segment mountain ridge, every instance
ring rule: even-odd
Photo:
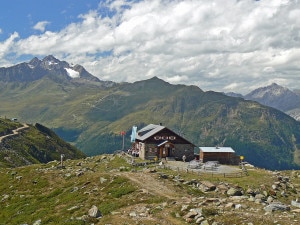
[[[171,84],[156,77],[132,83],[120,83],[109,86],[94,84],[98,82],[72,82],[72,79],[65,79],[61,77],[61,71],[57,69],[56,73],[31,82],[16,81],[12,82],[0,82],[0,100],[3,106],[0,110],[0,115],[11,115],[29,123],[41,123],[50,128],[67,141],[73,144],[86,154],[91,156],[103,153],[111,153],[121,148],[122,142],[121,131],[126,131],[125,140],[125,148],[131,148],[130,135],[133,124],[140,128],[149,123],[157,124],[162,123],[175,132],[183,136],[197,146],[213,146],[220,145],[233,147],[238,155],[243,155],[247,161],[257,166],[270,169],[300,168],[300,123],[289,116],[278,110],[262,105],[257,102],[241,98],[231,97],[219,92],[209,91],[205,92],[196,86],[176,85]],[[22,75],[26,76],[26,69]],[[265,158],[269,158],[266,164]]]
[[[30,82],[38,80],[46,76],[53,77],[57,77],[59,74],[59,78],[74,82],[82,83],[83,82],[89,82],[95,84],[106,86],[111,86],[115,83],[111,81],[102,81],[88,72],[83,66],[77,64],[73,66],[65,61],[61,61],[51,55],[48,55],[41,60],[36,57],[32,59],[27,63],[25,62],[8,67],[0,67],[0,81],[5,82]]]

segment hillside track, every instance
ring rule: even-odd
[[[18,135],[20,131],[30,128],[29,127],[25,122],[23,125],[23,126],[13,130],[12,132],[14,133],[11,134],[0,136],[0,142],[1,144],[2,140],[8,137],[14,136]]]
[[[172,212],[173,212],[175,208],[182,204],[191,203],[191,196],[190,196],[183,192],[181,192],[177,189],[175,189],[173,184],[169,183],[168,180],[158,178],[156,173],[140,172],[123,172],[118,174],[119,176],[123,176],[127,178],[134,183],[141,189],[143,193],[146,193],[154,196],[158,196],[166,198],[166,202],[169,202],[167,207],[164,208],[161,212],[157,214],[157,218],[151,216],[143,218],[138,218],[145,224],[150,224],[173,225],[181,225],[182,221],[172,216]],[[128,215],[133,211],[138,211],[138,208],[143,208],[143,204],[136,205],[130,206],[123,208],[123,211]],[[161,207],[158,204],[157,207]],[[126,216],[123,218],[127,218]]]
[[[173,186],[167,184],[167,181],[163,180],[164,179],[160,180],[153,176],[152,173],[147,173],[141,172],[135,173],[137,172],[126,172],[126,173],[119,174],[123,176],[124,176],[132,181],[138,185],[141,189],[146,190],[149,194],[153,194],[159,196],[165,197],[169,199],[176,199],[180,197],[177,190],[175,190]]]

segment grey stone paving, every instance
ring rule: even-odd
[[[204,169],[204,168],[203,164],[200,168],[193,168],[189,167],[189,162],[175,161],[169,161],[164,165],[172,167],[174,169],[178,168],[181,170],[187,170],[185,169],[197,171],[205,173],[237,173],[242,172],[242,168],[241,170],[240,168],[235,166],[223,165],[219,164],[219,165],[211,169],[211,168]]]

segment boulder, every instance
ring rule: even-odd
[[[230,196],[239,196],[243,195],[242,191],[240,189],[234,188],[233,187],[231,188],[227,191],[227,195]]]
[[[202,181],[199,187],[199,189],[203,191],[203,192],[210,191],[214,191],[216,188],[216,186],[212,183],[208,181]]]
[[[101,218],[102,217],[101,213],[95,205],[94,204],[91,208],[90,210],[89,208],[88,214],[90,217],[97,218]]]

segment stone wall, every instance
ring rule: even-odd
[[[194,159],[195,158],[194,153],[194,146],[191,144],[177,144],[173,146],[175,148],[173,152],[171,153],[173,154],[172,157],[176,158],[174,159],[182,160],[182,156],[185,155],[186,155],[186,161],[189,161]],[[160,150],[159,149],[156,144],[147,144],[147,146],[143,146],[143,151],[141,150],[139,151],[143,154],[139,156],[143,159],[152,159],[156,156],[160,156],[156,153]]]

